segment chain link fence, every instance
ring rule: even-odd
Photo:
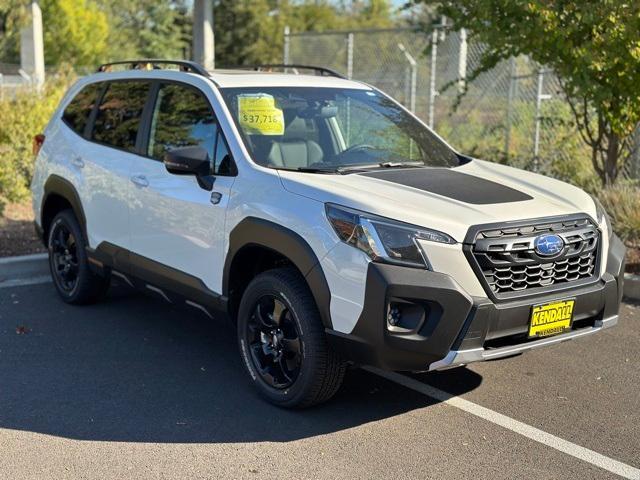
[[[577,130],[570,107],[563,94],[559,80],[551,71],[536,64],[526,57],[511,58],[466,84],[467,92],[460,97],[466,77],[479,66],[483,45],[469,39],[465,31],[453,32],[437,29],[429,34],[405,28],[333,32],[319,32],[285,33],[283,63],[314,64],[331,68],[347,76],[374,85],[397,99],[424,120],[458,150],[470,155],[537,171],[585,186],[594,183],[590,149],[582,140]],[[38,86],[18,65],[0,63],[0,100],[10,98],[22,89],[31,89]],[[633,154],[623,173],[626,178],[640,180],[640,132],[635,135]],[[90,73],[93,69],[75,69],[78,76]],[[50,66],[47,70],[48,79],[58,70]]]
[[[591,150],[582,140],[577,130],[570,107],[563,94],[559,79],[549,70],[524,57],[513,58],[480,75],[466,85],[467,92],[460,97],[466,77],[478,68],[483,46],[469,39],[465,31],[449,32],[438,29],[429,34],[409,29],[381,29],[346,32],[319,32],[285,33],[283,63],[314,64],[329,67],[351,78],[374,85],[389,94],[412,110],[457,149],[471,155],[536,171],[584,185],[594,181],[590,162]],[[624,172],[627,177],[638,178],[640,159],[636,151]]]

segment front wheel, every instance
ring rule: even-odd
[[[295,269],[283,268],[260,273],[249,285],[242,298],[238,315],[238,340],[243,362],[253,383],[260,394],[272,403],[281,407],[299,408],[311,406],[328,400],[337,392],[343,380],[346,365],[327,344],[323,326],[315,302],[303,277]]]

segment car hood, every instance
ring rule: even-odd
[[[470,226],[489,223],[504,222],[580,213],[596,218],[595,204],[590,196],[580,189],[563,182],[530,172],[481,160],[472,160],[456,168],[428,168],[382,169],[368,172],[339,175],[316,174],[279,170],[279,174],[284,187],[289,192],[323,202],[330,202],[416,225],[443,231],[459,242],[463,241]]]

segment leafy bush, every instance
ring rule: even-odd
[[[631,183],[620,183],[619,185],[601,190],[598,194],[598,196],[606,210],[610,215],[614,232],[629,246],[640,247],[640,187]]]
[[[22,89],[13,94],[4,91],[5,98],[0,101],[0,154],[0,215],[6,202],[16,202],[26,199],[29,193],[29,185],[33,171],[32,143],[34,135],[42,132],[62,97],[75,76],[67,70],[50,76],[41,92],[37,92],[33,89]]]

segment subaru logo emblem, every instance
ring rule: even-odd
[[[559,254],[563,249],[564,245],[564,241],[560,236],[552,234],[547,235],[541,235],[535,238],[534,243],[534,248],[536,253],[541,256],[551,256]]]

